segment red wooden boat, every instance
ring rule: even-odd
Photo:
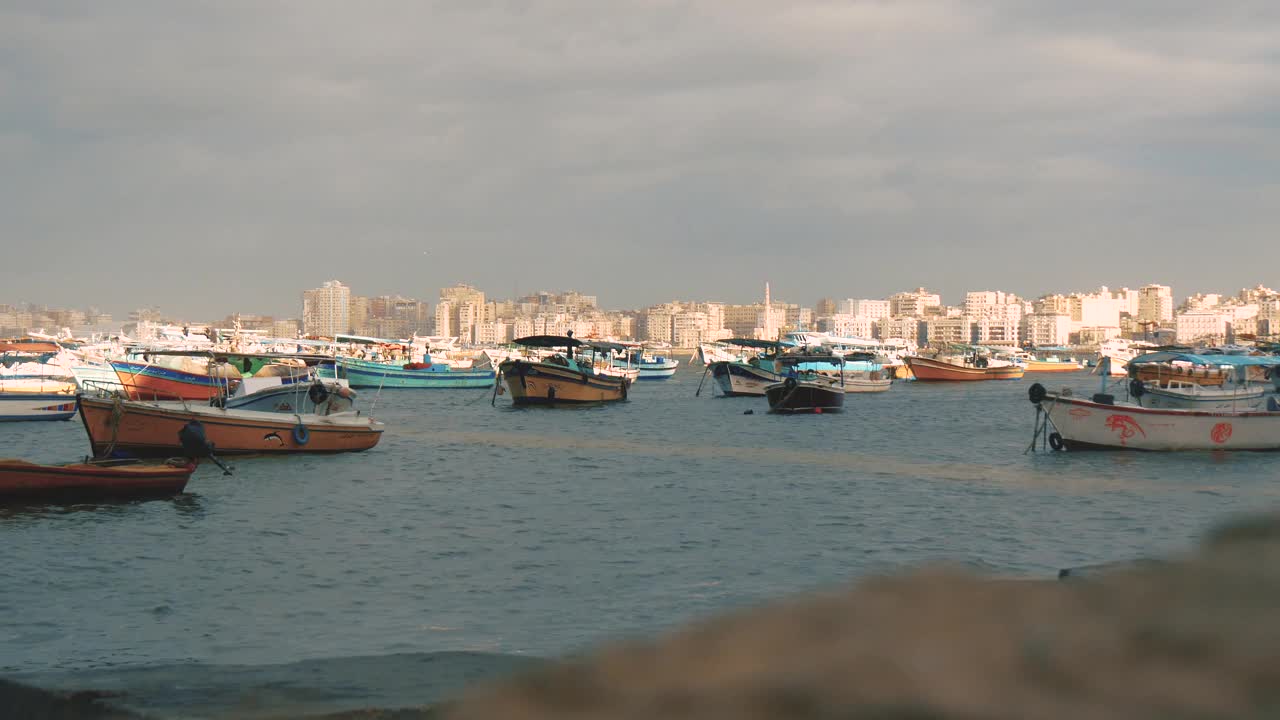
[[[922,381],[974,381],[1022,378],[1024,371],[1022,367],[1010,364],[994,366],[981,366],[974,364],[966,364],[916,356],[907,356],[904,360],[917,380]]]
[[[116,461],[92,462],[62,465],[41,465],[20,460],[0,459],[0,501],[25,500],[65,499],[78,501],[90,499],[136,497],[161,497],[174,495],[182,492],[197,465],[193,459],[172,460],[163,464],[144,464],[138,461]]]
[[[81,417],[95,455],[103,455],[118,451],[136,456],[167,457],[184,453],[179,433],[188,423],[197,422],[218,455],[315,452],[326,453],[367,450],[377,445],[383,431],[382,423],[355,412],[344,412],[327,415],[278,413],[224,408],[178,402],[143,402],[80,396]]]

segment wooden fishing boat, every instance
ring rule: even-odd
[[[1052,358],[1040,359],[1033,359],[1028,359],[1023,362],[1025,372],[1030,373],[1058,373],[1079,372],[1083,367],[1077,362],[1061,360]]]
[[[361,451],[377,446],[384,428],[383,424],[357,412],[345,412],[326,415],[281,413],[234,409],[167,401],[138,401],[80,396],[81,416],[95,456],[117,453],[139,456],[169,456],[182,453],[178,432],[188,423],[194,421],[203,426],[205,434],[220,455],[241,454],[322,453]]]
[[[791,344],[778,341],[769,341],[750,338],[737,338],[722,341],[721,346],[740,348],[735,359],[718,359],[709,361],[704,372],[703,383],[709,375],[719,388],[721,397],[764,397],[768,386],[784,381],[785,376],[775,372],[772,358],[782,352],[783,346]],[[697,395],[701,392],[702,383],[700,383]]]
[[[845,393],[843,373],[837,379],[809,370],[795,370],[799,366],[805,364],[835,364],[843,367],[844,359],[836,355],[796,355],[781,355],[777,360],[781,372],[787,373],[786,380],[768,386],[766,393],[771,412],[793,414],[802,413],[820,414],[843,411]]]
[[[1009,363],[999,364],[1001,361],[989,361],[985,358],[966,356],[940,356],[936,358],[928,358],[921,356],[906,356],[904,360],[917,381],[974,381],[1012,379],[1022,378],[1024,371],[1022,367]]]
[[[625,351],[625,346],[614,343],[580,341],[570,336],[531,336],[515,340],[517,344],[533,348],[563,348],[563,354],[558,353],[538,360],[520,358],[507,360],[500,364],[494,387],[495,401],[504,381],[515,405],[557,405],[610,402],[626,400],[631,382],[628,378],[596,373],[592,368],[593,362],[577,360],[575,350],[585,347],[595,353]]]
[[[1271,400],[1266,411],[1214,412],[1185,409],[1163,409],[1145,408],[1133,403],[1116,402],[1112,395],[1099,393],[1088,400],[1074,397],[1064,392],[1049,392],[1038,382],[1029,389],[1029,398],[1037,408],[1037,428],[1032,447],[1043,434],[1052,449],[1118,449],[1163,451],[1186,450],[1280,450],[1280,405]],[[1040,417],[1048,418],[1042,425]]]
[[[23,501],[56,499],[80,501],[105,498],[163,497],[181,493],[197,465],[194,460],[177,459],[161,464],[145,464],[138,461],[94,461],[61,465],[41,465],[20,460],[0,459],[0,501]]]
[[[463,389],[468,388],[488,388],[494,383],[495,373],[492,369],[474,370],[460,370],[450,365],[433,362],[407,363],[399,364],[375,362],[350,358],[339,358],[337,376],[346,379],[352,388],[414,388],[418,389],[437,388]]]
[[[143,361],[113,361],[109,362],[129,400],[186,400],[207,401],[213,398],[230,394],[235,388],[241,377],[240,371],[228,364],[203,361],[184,356],[155,356]]]
[[[708,371],[718,386],[723,397],[765,397],[767,387],[783,380],[783,376],[750,361],[716,361],[708,365]]]

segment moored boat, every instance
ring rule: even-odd
[[[1216,411],[1258,410],[1263,408],[1268,397],[1274,398],[1272,382],[1255,382],[1253,378],[1276,376],[1276,381],[1280,381],[1280,357],[1241,355],[1202,355],[1164,351],[1145,354],[1131,359],[1127,365],[1130,377],[1127,388],[1130,399],[1143,407]]]
[[[1049,357],[1037,359],[1033,357],[1023,361],[1024,370],[1028,373],[1058,373],[1077,372],[1083,369],[1079,363],[1054,357]]]
[[[667,355],[652,352],[640,346],[624,346],[626,351],[624,357],[614,358],[613,363],[615,367],[638,370],[637,380],[664,380],[674,376],[679,364],[678,360]]]
[[[86,462],[61,465],[42,465],[20,460],[0,459],[0,501],[66,500],[73,501],[108,498],[164,497],[182,493],[197,465],[194,460],[177,459],[161,464],[147,464],[135,461]]]
[[[1032,448],[1042,435],[1053,449],[1117,449],[1163,451],[1188,450],[1280,450],[1280,406],[1270,400],[1267,411],[1216,412],[1186,409],[1168,409],[1146,408],[1134,403],[1116,402],[1112,395],[1099,393],[1088,399],[1077,398],[1065,392],[1049,392],[1038,382],[1029,389],[1030,400],[1037,408],[1037,426]]]
[[[920,356],[907,356],[904,360],[917,381],[974,381],[1012,379],[1022,378],[1024,371],[1022,367],[1014,364],[970,355],[958,355],[948,356],[941,355],[931,358]]]
[[[207,401],[215,397],[228,395],[233,391],[241,378],[241,372],[228,363],[182,355],[154,355],[140,360],[117,360],[109,363],[127,396],[133,400],[190,400]]]
[[[378,443],[384,428],[382,423],[356,412],[345,412],[326,415],[265,412],[168,401],[138,401],[80,396],[81,417],[96,457],[116,453],[139,456],[168,456],[181,453],[178,431],[192,421],[199,423],[218,454],[332,453],[368,450]]]
[[[0,391],[0,422],[9,421],[43,421],[68,420],[76,414],[76,401],[74,385],[69,384],[54,391],[46,392]]]
[[[518,338],[515,343],[532,348],[556,348],[564,351],[539,360],[521,358],[506,360],[500,364],[495,385],[495,401],[504,381],[515,405],[558,405],[611,402],[626,400],[631,382],[628,378],[596,373],[592,368],[592,362],[578,359],[575,350],[585,347],[594,354],[598,352],[610,353],[625,350],[624,346],[614,343],[580,341],[570,336],[544,336]]]
[[[449,365],[432,362],[394,364],[347,358],[338,358],[338,378],[345,378],[352,388],[455,388],[488,388],[494,383],[495,373],[492,369],[481,369],[459,370]]]
[[[843,409],[845,394],[843,373],[837,379],[813,370],[797,370],[803,364],[830,364],[843,365],[843,359],[834,355],[805,355],[797,354],[778,357],[779,370],[787,375],[783,381],[769,385],[766,389],[766,395],[770,408],[770,412],[791,414],[802,413],[822,413],[839,412]]]

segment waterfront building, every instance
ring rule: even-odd
[[[1063,313],[1031,313],[1024,318],[1024,341],[1038,347],[1067,345],[1070,341],[1072,323],[1070,315]]]
[[[921,287],[913,291],[897,293],[888,298],[891,317],[922,317],[928,314],[928,310],[942,305],[940,295],[928,291]]]
[[[974,321],[968,315],[942,316],[938,315],[927,318],[923,324],[925,328],[923,336],[919,338],[919,343],[930,345],[935,347],[950,344],[965,344],[973,342],[975,335]]]
[[[1139,295],[1137,317],[1140,322],[1160,324],[1173,321],[1174,306],[1172,291],[1169,286],[1151,284],[1141,287],[1138,291]]]
[[[963,312],[973,323],[973,342],[981,344],[1006,345],[1017,345],[1022,343],[1022,318],[1031,310],[1031,304],[1012,294],[1001,291],[975,291],[966,294]]]
[[[891,318],[882,318],[877,321],[877,337],[882,341],[892,339],[904,340],[913,344],[918,344],[921,339],[921,327],[924,323],[915,317],[893,317]]]
[[[474,328],[475,343],[485,345],[498,345],[511,342],[515,337],[515,326],[502,320],[495,320],[476,324]]]
[[[874,321],[891,317],[891,302],[887,300],[865,299],[854,299],[850,298],[840,302],[837,312],[843,315],[866,317]]]
[[[818,319],[818,330],[842,337],[873,339],[879,335],[878,320],[867,316],[839,313],[828,317]]]
[[[433,335],[445,337],[456,337],[456,332],[454,305],[452,301],[442,300],[436,304],[434,316]]]
[[[303,296],[303,317],[304,333],[311,336],[332,337],[340,333],[348,333],[350,325],[349,305],[350,297],[350,288],[335,280],[323,282],[322,287],[304,291]]]
[[[1181,343],[1191,343],[1200,342],[1217,343],[1225,340],[1228,321],[1225,314],[1212,310],[1191,310],[1177,315],[1175,319],[1175,341]]]

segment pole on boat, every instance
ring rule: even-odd
[[[702,388],[704,383],[707,376],[710,372],[710,365],[707,365],[696,392],[695,393],[695,397],[699,397]]]

